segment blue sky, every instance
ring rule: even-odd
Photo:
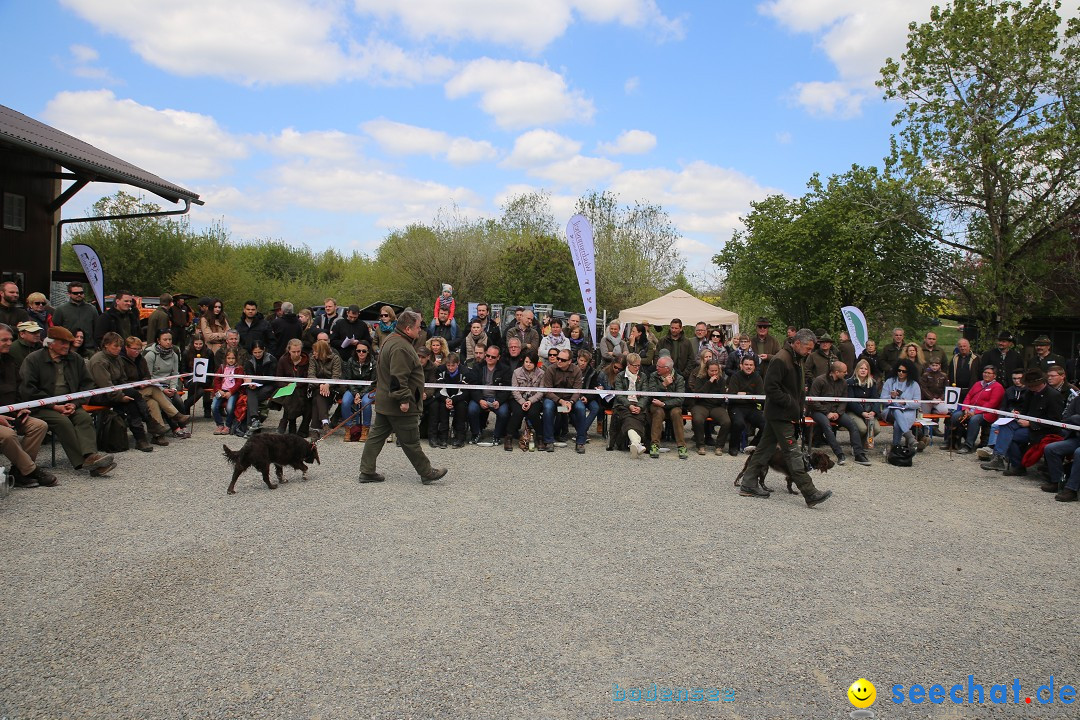
[[[895,111],[872,85],[886,56],[902,53],[908,22],[928,17],[929,0],[765,0],[761,2],[632,0],[199,0],[17,0],[0,3],[5,79],[1,103],[35,117],[200,194],[207,204],[191,214],[197,224],[223,219],[236,239],[278,238],[296,244],[372,252],[391,228],[432,220],[440,209],[454,205],[466,216],[497,215],[508,196],[541,188],[551,193],[556,219],[565,223],[578,196],[590,189],[615,191],[625,204],[641,199],[661,204],[677,224],[689,270],[699,277],[754,200],[776,191],[798,196],[812,172],[841,173],[853,163],[881,165]],[[65,206],[65,216],[81,215],[109,186],[90,186]],[[1075,13],[1078,0],[1068,0],[1062,13]]]

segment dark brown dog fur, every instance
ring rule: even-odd
[[[771,469],[781,474],[786,478],[788,492],[792,494],[799,494],[794,488],[794,484],[788,473],[783,453],[778,446],[772,456],[765,474]],[[811,468],[823,474],[836,465],[830,456],[823,451],[815,450],[810,454]],[[755,452],[749,453],[742,469],[737,476],[734,482],[734,486],[738,487]],[[772,492],[765,484],[763,475],[759,482],[762,488],[767,491]]]
[[[320,463],[316,444],[294,434],[260,433],[251,437],[239,451],[233,450],[223,444],[225,457],[234,465],[232,480],[227,490],[228,494],[236,494],[235,486],[239,476],[252,466],[261,471],[265,483],[272,490],[279,486],[269,480],[269,465],[274,465],[279,483],[288,482],[283,477],[283,466],[289,466],[302,472],[302,478],[306,479],[307,463]]]

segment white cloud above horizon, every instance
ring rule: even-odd
[[[480,94],[479,106],[502,129],[515,129],[568,122],[590,122],[596,110],[594,104],[579,90],[571,90],[562,75],[542,65],[521,61],[500,60],[484,57],[468,63],[444,85],[448,99],[456,99],[475,94]]]
[[[394,155],[424,154],[433,157],[440,157],[455,165],[473,164],[497,159],[498,151],[490,141],[479,141],[466,137],[453,137],[444,132],[380,118],[363,123],[361,127],[384,151]]]
[[[600,154],[610,155],[629,154],[644,154],[655,148],[657,143],[657,137],[652,133],[636,129],[622,132],[613,143],[599,143],[597,150]]]

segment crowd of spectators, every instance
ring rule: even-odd
[[[123,419],[139,451],[149,452],[190,436],[191,416],[199,411],[214,422],[215,434],[248,436],[266,430],[270,412],[280,412],[276,430],[322,439],[340,422],[346,442],[365,442],[371,422],[378,347],[395,331],[395,308],[382,306],[377,322],[365,322],[357,305],[340,306],[332,297],[314,310],[279,301],[265,316],[254,301],[245,302],[234,325],[220,298],[200,298],[195,309],[166,294],[143,325],[130,292],[119,292],[104,314],[86,301],[85,285],[75,281],[68,286],[69,301],[52,310],[41,293],[30,293],[21,307],[18,286],[5,282],[0,299],[0,405],[149,379],[157,381],[139,388],[104,392],[88,400],[0,416],[0,439],[19,485],[55,485],[57,478],[36,464],[35,455],[47,430],[54,432],[73,466],[101,476],[115,468],[115,458],[97,448],[94,424],[84,407],[109,409]],[[626,449],[635,457],[658,457],[670,441],[681,460],[690,457],[690,439],[698,455],[752,451],[765,425],[760,400],[737,397],[761,395],[770,360],[789,344],[797,329],[790,325],[784,338],[772,335],[769,318],[759,318],[752,333],[729,334],[700,321],[691,330],[675,317],[661,334],[651,325],[609,323],[593,349],[579,314],[537,320],[531,308],[513,308],[514,320],[501,327],[485,302],[458,328],[451,288],[445,285],[430,322],[413,343],[431,385],[425,394],[422,430],[432,448],[462,447],[467,444],[549,452],[573,443],[575,452],[584,453],[597,417],[604,421],[611,449]],[[864,464],[882,425],[892,425],[891,444],[922,451],[940,415],[944,448],[978,456],[987,470],[1022,476],[1033,466],[1059,500],[1075,500],[1080,486],[1076,458],[1080,434],[1011,417],[1010,413],[1076,424],[1080,419],[1079,358],[1056,355],[1047,336],[1036,337],[1028,357],[1017,351],[1013,335],[1003,331],[981,356],[962,337],[953,348],[940,347],[934,331],[913,342],[897,327],[884,347],[870,340],[860,354],[844,331],[837,342],[824,330],[802,367],[809,395],[827,398],[808,402],[805,439],[831,448],[841,465],[847,460],[836,433],[845,429],[855,462]],[[944,397],[946,386],[958,387],[965,406],[949,414]],[[175,377],[193,370],[198,360],[211,375],[204,384]]]

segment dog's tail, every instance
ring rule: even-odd
[[[234,464],[237,462],[239,455],[239,451],[232,450],[227,446],[223,444],[224,455],[230,462]]]

